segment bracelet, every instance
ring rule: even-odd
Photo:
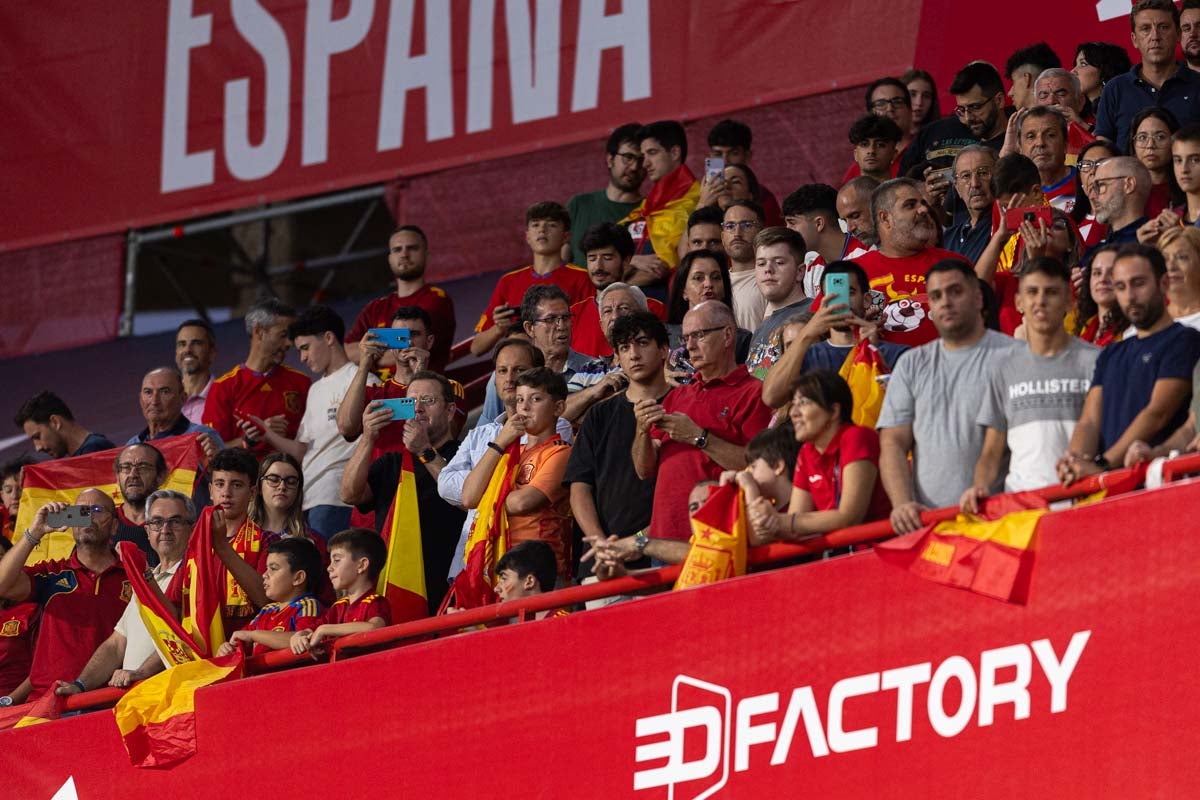
[[[29,528],[26,528],[22,535],[23,537],[31,546],[37,548],[40,544],[40,539],[33,536]]]
[[[70,682],[71,684],[78,687],[82,693],[88,691],[86,686],[81,679],[78,678]]]
[[[505,449],[500,446],[494,441],[489,441],[486,446],[496,451],[501,456],[505,455]]]

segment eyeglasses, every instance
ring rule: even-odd
[[[1160,131],[1152,133],[1145,132],[1139,133],[1134,137],[1135,146],[1140,147],[1145,147],[1149,146],[1158,147],[1164,146],[1169,140],[1169,134]]]
[[[1114,176],[1106,178],[1097,178],[1093,179],[1093,189],[1096,194],[1100,194],[1107,191],[1106,185],[1113,181],[1124,180],[1127,176],[1120,175],[1122,176]]]
[[[178,516],[174,516],[166,519],[160,518],[154,518],[147,520],[144,524],[145,528],[156,532],[162,530],[168,526],[176,530],[186,529],[192,525],[191,521],[183,517]]]
[[[977,114],[990,104],[992,100],[987,100],[963,105],[956,105],[954,109],[956,116],[962,117],[968,115],[973,115]]]
[[[635,165],[643,163],[643,156],[640,154],[628,152],[618,152],[614,155],[621,159],[625,165]]]
[[[721,223],[721,227],[725,232],[744,231],[748,231],[761,226],[760,223],[754,220],[745,220],[736,222],[730,221]]]
[[[889,108],[896,109],[909,106],[911,102],[910,98],[904,97],[896,97],[888,99],[880,99],[871,101],[870,106],[873,111],[883,111]]]
[[[1054,218],[1051,223],[1050,228],[1055,231],[1064,232],[1069,230],[1069,224],[1066,220],[1059,218]]]
[[[717,331],[723,330],[728,326],[718,326],[716,327],[708,328],[682,334],[682,338],[685,344],[689,344],[693,341],[698,343],[702,341],[711,333]]]
[[[278,487],[282,484],[288,488],[296,488],[300,482],[299,478],[295,476],[289,476],[285,477],[274,474],[270,474],[265,476],[261,479],[263,483],[273,487]]]
[[[534,320],[534,323],[542,323],[552,327],[561,325],[565,326],[570,323],[571,317],[569,314],[563,314],[559,315],[547,315],[538,319]]]
[[[81,508],[87,511],[89,516],[94,516],[104,514],[110,514],[114,513],[107,508],[99,505],[91,505],[89,506],[81,506]]]
[[[955,176],[957,183],[964,184],[968,184],[972,178],[977,178],[980,182],[985,184],[991,180],[993,170],[989,167],[981,167],[972,171],[966,171],[959,173]]]
[[[1091,172],[1102,163],[1109,159],[1086,159],[1077,161],[1077,169],[1082,173]]]
[[[418,405],[427,406],[432,406],[444,398],[434,396],[422,396],[412,398]]]
[[[153,473],[156,469],[156,465],[145,462],[130,463],[126,462],[119,462],[116,466],[116,472],[120,475],[127,475],[133,472],[146,473]]]

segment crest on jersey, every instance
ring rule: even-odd
[[[299,392],[293,391],[284,391],[285,407],[288,413],[297,414],[301,414],[300,397]]]

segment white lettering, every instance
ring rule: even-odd
[[[802,716],[811,751],[815,758],[829,755],[829,750],[819,712],[817,708],[812,688],[807,686],[798,688],[793,691],[770,763],[776,765],[784,763],[787,759],[797,723]]]
[[[651,96],[651,75],[650,60],[651,48],[648,0],[624,0],[620,14],[605,15],[605,0],[580,0],[579,21],[571,111],[575,112],[596,108],[598,104],[601,54],[606,49],[621,48],[623,100],[627,102],[647,98]]]
[[[192,0],[170,0],[168,19],[161,164],[160,190],[164,193],[211,184],[214,179],[214,154],[211,149],[188,154],[187,149],[188,115],[190,71],[190,50],[205,46],[211,43],[212,19],[211,13],[192,17]]]
[[[927,711],[931,725],[939,735],[947,738],[955,736],[962,732],[971,719],[977,695],[977,684],[973,666],[967,659],[960,656],[951,656],[941,663],[932,676],[927,699]],[[962,688],[959,708],[951,715],[947,716],[944,708],[943,695],[947,682],[952,678],[958,680]]]
[[[1032,648],[1051,686],[1051,713],[1058,713],[1064,711],[1067,705],[1067,684],[1090,637],[1091,630],[1075,632],[1061,660],[1056,657],[1053,646],[1046,638],[1032,642]]]
[[[402,147],[407,93],[412,89],[423,88],[425,92],[426,141],[434,141],[453,136],[453,98],[451,69],[450,4],[425,1],[425,52],[419,56],[412,56],[412,34],[415,0],[391,0],[385,59],[377,148],[380,152]]]
[[[995,707],[1007,703],[1012,703],[1014,707],[1014,719],[1027,719],[1030,714],[1030,698],[1028,689],[1032,663],[1029,647],[1023,644],[983,651],[980,662],[978,724],[982,727],[993,725]],[[1015,667],[1015,678],[1005,683],[997,683],[998,670]]]
[[[827,733],[829,746],[832,751],[841,753],[859,749],[864,749],[876,746],[878,738],[876,726],[852,731],[845,731],[843,723],[843,704],[849,698],[878,692],[880,688],[880,673],[872,673],[840,680],[832,687],[828,703],[827,722]]]
[[[882,690],[897,689],[896,742],[910,741],[912,733],[913,689],[915,685],[929,682],[932,668],[930,662],[884,671],[881,676],[881,686]]]
[[[495,0],[471,0],[469,20],[467,94],[467,115],[466,132],[471,133],[492,129],[492,117],[494,30]]]
[[[536,0],[536,28],[531,52],[531,23],[527,0],[506,0],[505,9],[513,122],[519,123],[555,116],[558,112],[559,55],[561,0]]]
[[[254,180],[270,174],[278,168],[285,154],[288,140],[290,101],[290,58],[286,36],[281,26],[256,0],[232,0],[230,7],[235,28],[260,56],[264,65],[264,131],[262,143],[253,146],[249,139],[249,78],[230,80],[225,87],[224,120],[224,146],[226,163],[232,175],[241,180]]]
[[[743,698],[737,705],[735,735],[736,739],[735,762],[734,771],[743,771],[749,768],[749,750],[752,745],[773,742],[776,737],[776,723],[751,724],[752,718],[758,714],[772,713],[778,710],[779,692]]]
[[[638,790],[705,778],[713,774],[719,765],[722,754],[722,734],[723,728],[721,711],[713,706],[702,706],[636,720],[636,734],[638,738],[663,733],[669,734],[669,739],[637,746],[634,760],[641,762],[667,758],[667,763],[662,767],[634,772],[634,789]],[[684,733],[687,728],[703,727],[705,731],[705,756],[698,761],[684,762]]]
[[[351,50],[364,40],[370,28],[375,9],[375,0],[350,0],[350,6],[345,16],[335,21],[332,17],[333,0],[309,0],[306,19],[305,38],[302,165],[323,163],[327,160],[329,105],[329,77],[331,56]]]

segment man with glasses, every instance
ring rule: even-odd
[[[759,291],[755,279],[755,257],[753,243],[756,236],[764,227],[765,215],[760,205],[750,200],[733,200],[725,209],[722,225],[722,238],[723,248],[730,261],[730,276],[732,291],[731,303],[738,327],[752,331],[761,324],[767,303]]]
[[[696,369],[692,382],[669,393],[662,402],[646,396],[634,405],[637,428],[631,450],[635,471],[644,480],[656,478],[654,505],[648,536],[687,541],[691,534],[689,520],[677,510],[683,507],[693,486],[699,481],[718,478],[723,470],[745,468],[744,445],[770,422],[771,410],[761,400],[761,383],[735,361],[736,325],[731,309],[720,301],[706,301],[691,309],[683,318],[682,331],[689,359]]]
[[[66,696],[107,685],[119,688],[126,688],[161,671],[167,666],[157,650],[154,639],[140,615],[138,598],[133,596],[108,638],[96,649],[76,678],[68,680],[72,673],[65,673],[55,686],[56,694]],[[160,490],[148,496],[146,526],[156,558],[152,578],[164,591],[182,562],[196,517],[195,507],[191,499],[178,491]]]
[[[123,449],[114,461],[114,471],[123,501],[116,509],[117,527],[112,538],[113,547],[121,541],[131,541],[145,553],[149,566],[156,566],[159,558],[144,527],[146,516],[148,497],[160,487],[168,475],[167,465],[161,451],[149,444],[131,444]]]
[[[1180,38],[1180,12],[1171,0],[1140,0],[1132,6],[1130,17],[1132,45],[1142,54],[1142,61],[1128,72],[1115,77],[1105,85],[1099,101],[1094,132],[1096,136],[1120,143],[1127,143],[1132,120],[1143,108],[1156,105],[1170,110],[1181,126],[1200,121],[1200,74],[1187,68],[1186,62],[1175,62],[1175,54]]]
[[[1042,72],[1035,81],[1034,98],[1036,105],[1049,107],[1061,113],[1068,121],[1067,144],[1065,163],[1075,167],[1078,155],[1084,147],[1095,139],[1082,115],[1086,100],[1081,90],[1079,78],[1073,72],[1060,68],[1052,68]]]
[[[451,534],[462,526],[466,512],[444,500],[438,493],[438,477],[458,452],[459,442],[453,437],[451,423],[454,417],[455,393],[449,381],[439,374],[423,370],[413,375],[407,386],[407,396],[417,402],[413,419],[401,422],[394,420],[392,410],[374,401],[368,405],[362,416],[362,433],[342,473],[340,495],[343,501],[354,505],[363,513],[374,513],[375,529],[383,536],[390,530],[392,509],[403,468],[403,455],[395,450],[373,458],[374,442],[382,430],[391,427],[401,430],[405,446],[411,454],[421,528],[422,552],[427,597],[431,614],[435,614],[447,588],[446,578],[455,549],[455,537]]]
[[[1135,158],[1126,156],[1107,159],[1096,165],[1089,198],[1095,217],[1099,223],[1109,226],[1110,234],[1088,251],[1083,260],[1085,264],[1090,262],[1091,253],[1108,244],[1136,243],[1137,239],[1137,230],[1148,221],[1144,213],[1150,192],[1152,180],[1148,170]]]
[[[902,154],[899,175],[907,175],[913,167],[927,162],[930,168],[927,178],[950,166],[958,151],[970,144],[983,143],[999,153],[1003,145],[1007,127],[1004,86],[999,72],[988,62],[974,61],[962,68],[954,77],[950,85],[950,91],[956,102],[952,115],[922,127],[913,142]],[[938,177],[929,183],[939,184],[943,193],[948,188]]]
[[[902,136],[898,143],[898,152],[902,152],[912,141],[912,117],[911,96],[905,84],[893,77],[885,77],[877,80],[868,86],[865,94],[866,110],[875,115],[888,118],[902,131]]]
[[[962,148],[956,156],[953,167],[954,183],[957,194],[965,202],[967,213],[959,222],[946,229],[943,237],[945,248],[964,257],[973,264],[979,260],[991,237],[992,211],[995,198],[992,185],[992,176],[997,157],[996,152],[987,146],[976,144]]]
[[[1076,168],[1066,165],[1068,121],[1061,113],[1047,106],[1037,105],[1018,114],[1017,130],[1020,152],[1031,160],[1038,169],[1042,191],[1046,199],[1051,205],[1068,213],[1073,209],[1078,175]]]
[[[123,612],[133,592],[123,567],[112,548],[111,539],[116,527],[115,505],[111,497],[94,487],[80,492],[74,503],[88,510],[87,523],[70,529],[76,544],[67,558],[26,566],[27,559],[51,528],[47,515],[67,509],[69,503],[51,502],[38,509],[30,526],[18,536],[12,547],[0,561],[0,598],[21,602],[31,600],[43,608],[30,674],[31,691],[28,700],[34,701],[53,688],[61,676],[78,675],[98,646],[106,639]]]
[[[615,223],[629,214],[641,201],[640,188],[646,176],[637,134],[642,127],[640,123],[634,122],[617,127],[607,140],[605,158],[609,176],[607,185],[601,190],[577,194],[570,198],[566,207],[572,223],[572,232],[569,254],[565,247],[563,259],[580,266],[585,264],[586,252],[582,246],[584,234],[595,225],[602,223]]]

